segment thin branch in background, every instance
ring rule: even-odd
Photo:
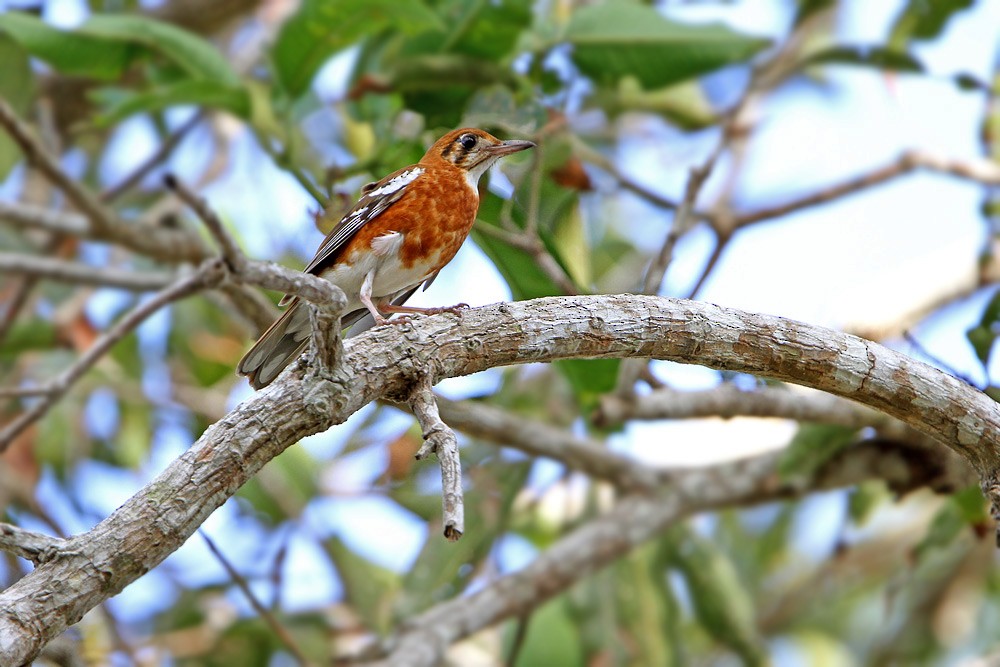
[[[462,473],[457,440],[454,431],[441,419],[436,399],[433,393],[430,377],[426,376],[416,382],[407,401],[413,413],[421,426],[424,442],[415,456],[419,461],[432,453],[436,453],[441,467],[444,535],[449,541],[457,541],[464,533],[464,502],[462,486]]]
[[[174,150],[188,134],[192,130],[204,119],[204,112],[197,112],[189,119],[163,140],[157,150],[138,166],[119,183],[103,191],[100,196],[101,202],[111,203],[136,186],[161,163],[168,159]]]
[[[318,276],[293,270],[275,263],[251,260],[244,254],[207,202],[178,179],[171,175],[166,180],[167,184],[183,202],[189,206],[205,224],[220,248],[221,256],[234,281],[295,295],[320,306],[342,312],[348,302],[342,290],[332,283]]]
[[[171,190],[186,204],[190,207],[203,222],[218,245],[222,258],[230,269],[239,274],[246,265],[247,259],[233,237],[229,234],[221,220],[205,199],[193,191],[183,182],[171,173],[164,177],[164,182],[167,188]]]
[[[103,203],[76,180],[69,176],[36,138],[27,124],[22,121],[4,99],[0,98],[0,124],[18,145],[28,161],[65,194],[68,199],[85,215],[97,230],[106,230],[114,225],[115,215]]]
[[[0,387],[0,399],[5,398],[28,398],[44,396],[51,394],[54,388],[47,386],[45,387]]]
[[[101,268],[81,263],[61,260],[38,255],[0,252],[0,274],[22,275],[37,279],[42,278],[81,285],[112,287],[133,291],[148,291],[161,289],[172,283],[176,279],[166,273],[125,271],[111,268]]]
[[[584,473],[593,478],[610,482],[623,491],[647,492],[659,487],[669,479],[666,472],[629,459],[609,449],[597,441],[578,438],[568,431],[534,420],[474,401],[453,401],[440,397],[435,397],[441,413],[451,426],[467,434],[501,446],[514,448],[532,456],[552,459],[571,469]]]
[[[710,275],[714,270],[733,237],[731,234],[723,234],[716,230],[716,244],[711,254],[694,285],[685,298],[694,299],[699,293]]]
[[[881,184],[919,169],[924,169],[991,186],[1000,186],[1000,166],[988,160],[952,160],[923,151],[908,151],[892,162],[863,174],[824,188],[782,204],[735,216],[734,229],[739,229],[761,222],[785,216],[798,211],[835,200]]]
[[[276,165],[290,173],[299,183],[315,200],[319,204],[321,209],[325,209],[329,203],[329,198],[320,191],[315,183],[299,168],[292,164],[285,154],[275,149],[270,140],[259,131],[255,131],[258,143]]]
[[[911,331],[907,330],[902,334],[905,341],[913,347],[917,353],[927,359],[930,363],[953,376],[965,382],[971,386],[983,390],[973,380],[940,358],[929,351],[924,346]]]
[[[310,667],[312,664],[301,650],[288,631],[258,599],[251,589],[247,581],[235,568],[218,548],[212,539],[202,530],[198,530],[209,549],[226,571],[229,576],[242,592],[256,612],[285,646],[301,667]]]
[[[0,452],[5,451],[19,434],[43,416],[69,389],[75,382],[118,342],[154,313],[172,302],[217,284],[224,278],[225,272],[219,261],[206,261],[194,273],[179,280],[136,307],[98,338],[95,342],[80,358],[61,374],[45,385],[51,390],[28,409],[0,430]]]

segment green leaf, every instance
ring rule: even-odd
[[[565,598],[559,597],[536,609],[527,620],[528,628],[516,662],[517,667],[529,667],[539,665],[585,665],[581,644],[580,629],[567,612]],[[513,639],[513,632],[507,632],[506,643],[510,644]],[[511,647],[504,652],[509,654]],[[515,626],[511,625],[509,630],[513,630]]]
[[[930,40],[939,36],[950,19],[958,12],[974,6],[973,0],[909,0],[908,4],[898,17],[893,27],[889,41],[890,44],[901,47],[911,40]]]
[[[368,628],[382,635],[390,628],[391,614],[391,603],[400,588],[400,577],[392,571],[377,565],[350,550],[340,539],[334,536],[325,541],[324,545],[336,568],[345,589],[346,599]]]
[[[835,46],[815,53],[804,59],[800,65],[805,66],[824,64],[835,64],[871,67],[884,70],[915,73],[922,73],[925,69],[923,64],[913,56],[907,53],[892,49],[880,47],[850,46]]]
[[[848,513],[853,523],[858,526],[863,526],[873,514],[875,510],[883,505],[891,496],[883,480],[871,480],[860,484],[850,492],[848,507]]]
[[[62,74],[89,77],[101,80],[114,80],[122,75],[136,53],[135,48],[126,43],[106,40],[76,32],[67,32],[53,27],[36,17],[22,12],[8,12],[0,14],[0,29],[23,46],[31,55],[44,61]]]
[[[226,110],[242,118],[249,118],[251,105],[249,91],[240,85],[228,86],[215,82],[200,80],[184,80],[173,84],[155,87],[147,91],[135,93],[118,89],[101,91],[93,96],[103,102],[106,110],[95,119],[98,126],[107,127],[138,113],[157,111],[174,106],[183,105],[194,105]]]
[[[143,16],[118,14],[99,14],[93,16],[76,31],[80,34],[101,39],[105,44],[112,43],[140,44],[168,59],[178,66],[192,78],[236,85],[240,79],[226,59],[213,45],[193,33],[173,25]]]
[[[28,110],[35,91],[34,83],[27,51],[16,41],[6,33],[0,32],[0,63],[4,63],[0,71],[0,99],[4,99],[18,115],[24,115]],[[21,152],[17,145],[6,132],[0,132],[0,182],[5,179],[13,167],[21,158]]]
[[[719,24],[693,26],[668,20],[650,6],[607,2],[577,10],[572,16],[564,37],[573,47],[572,59],[581,71],[601,85],[615,85],[622,77],[634,75],[645,88],[658,88],[703,75],[731,64],[747,60],[770,43],[766,40],[741,34]]]
[[[837,454],[851,445],[855,440],[857,429],[833,424],[802,423],[779,462],[778,473],[784,479],[800,476],[811,477],[826,463]]]
[[[987,303],[977,325],[967,330],[966,335],[984,369],[988,367],[994,343],[997,337],[996,328],[1000,319],[1000,290],[998,290]]]
[[[756,628],[753,601],[729,559],[714,544],[700,536],[685,525],[679,525],[670,532],[672,547],[668,556],[670,565],[680,571],[687,584],[696,616],[703,627],[718,641],[727,646],[739,655],[747,665],[762,666],[767,664],[766,654]]]
[[[498,61],[512,52],[523,32],[532,25],[532,0],[449,0],[439,11],[445,26],[452,28],[444,42],[438,42],[436,48],[474,56],[490,61]]]
[[[419,0],[304,0],[299,10],[286,21],[280,30],[272,53],[276,77],[283,90],[292,97],[297,97],[309,87],[316,73],[330,56],[365,37],[391,27],[413,34],[431,29],[443,30],[444,26],[436,14]]]

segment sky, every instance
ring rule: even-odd
[[[873,327],[895,319],[934,290],[963,279],[975,265],[987,232],[978,213],[983,191],[976,186],[938,175],[915,174],[851,197],[748,229],[738,236],[699,296],[706,301],[836,327]],[[741,211],[776,203],[892,161],[907,149],[918,148],[953,158],[978,158],[981,152],[975,132],[983,108],[980,95],[960,91],[947,78],[962,71],[989,79],[1000,34],[1000,2],[984,2],[952,19],[943,37],[915,50],[933,76],[885,75],[869,69],[842,67],[825,69],[822,82],[797,82],[770,96],[758,111],[758,122],[735,200]],[[312,505],[292,531],[286,570],[290,608],[308,608],[326,603],[340,591],[336,579],[316,552],[315,538],[337,533],[364,555],[389,568],[405,570],[426,536],[423,525],[380,498],[330,496]],[[288,238],[304,263],[321,240],[308,214],[313,202],[294,180],[262,158],[250,135],[234,124],[231,129],[237,146],[233,169],[203,193],[239,227],[250,255],[271,259]],[[785,445],[795,428],[786,421],[738,420],[632,424],[612,446],[658,465],[698,465]],[[710,131],[685,136],[659,121],[630,122],[627,149],[614,157],[623,171],[668,196],[679,199],[689,167],[704,160],[716,138]],[[181,418],[166,418],[157,432],[151,460],[131,474],[91,462],[80,491],[93,512],[107,514],[193,441]],[[171,577],[193,584],[227,579],[197,535],[163,565],[165,571],[144,577],[111,602],[124,616],[138,618],[170,603]],[[419,305],[466,302],[474,306],[511,299],[508,289],[482,253],[470,241],[429,290],[410,302]],[[788,28],[788,1],[739,0],[725,3],[672,3],[667,14],[684,21],[722,21],[751,34],[779,36]],[[973,378],[984,379],[964,335],[989,295],[980,292],[939,317],[920,323],[913,332],[935,356]],[[229,502],[203,526],[239,564],[270,563],[283,535],[264,540]],[[858,0],[846,3],[835,24],[838,43],[880,43],[903,3],[899,0]],[[711,252],[713,239],[706,230],[695,230],[680,242],[664,287],[665,294],[684,295]],[[126,123],[114,139],[122,146],[100,169],[105,182],[114,182],[156,147],[149,125],[140,119]],[[668,228],[669,217],[633,197],[623,197],[617,213],[624,229],[656,250]],[[371,447],[339,460],[324,483],[338,491],[363,490],[384,457],[381,449]],[[316,458],[328,459],[370,412],[370,407],[333,431],[310,438],[301,445]],[[314,85],[321,100],[340,99],[352,54],[343,54],[324,67]],[[718,382],[715,371],[658,362],[656,371],[680,388],[705,388]],[[178,173],[197,173],[210,157],[196,135],[183,143],[169,167]],[[497,383],[497,372],[443,382],[438,391],[454,399],[487,391]],[[534,555],[531,546],[513,537],[500,545],[497,559],[507,571],[522,566]],[[71,26],[86,16],[83,0],[59,0],[48,5],[47,19]],[[38,493],[77,531],[90,527],[59,499],[58,487],[48,478]],[[139,334],[152,359],[162,347],[166,313],[143,326]],[[802,529],[798,536],[802,550],[820,555],[833,546],[829,531]],[[835,519],[843,514],[844,494],[826,494],[813,501],[810,511]],[[99,324],[114,315],[121,297],[109,293],[93,303],[89,312]],[[545,489],[560,469],[540,462],[531,481],[535,490]],[[745,74],[731,71],[712,76],[708,88],[729,88]],[[379,427],[385,432],[405,431],[412,421],[397,413]],[[92,411],[95,428],[111,428],[101,417],[109,411],[99,396]],[[251,395],[248,385],[234,380],[231,405]],[[145,384],[151,389],[165,369],[153,365]],[[706,185],[705,203],[719,183],[716,177]],[[593,174],[600,189],[612,188],[607,179]],[[177,110],[171,117],[179,124],[190,110]],[[904,342],[889,341],[894,347],[914,353]],[[236,594],[232,603],[245,608]]]

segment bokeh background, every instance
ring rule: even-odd
[[[175,173],[205,196],[249,255],[301,268],[365,183],[416,160],[433,139],[454,126],[482,126],[506,138],[533,138],[540,148],[509,161],[489,175],[474,236],[415,305],[487,304],[557,294],[641,291],[651,259],[676,235],[671,262],[654,291],[827,325],[878,340],[991,391],[996,322],[993,181],[954,169],[900,167],[907,150],[951,164],[990,165],[998,150],[996,96],[1000,3],[989,0],[772,0],[718,1],[426,0],[24,1],[0,3],[0,95],[34,126],[71,176],[104,195],[128,221],[201,230],[196,219],[161,186],[163,173]],[[999,650],[1000,597],[992,536],[976,486],[894,493],[882,481],[860,481],[852,487],[695,517],[535,611],[522,634],[514,621],[474,636],[454,650],[454,665],[752,665],[981,664]],[[555,461],[536,459],[463,435],[468,534],[455,546],[440,538],[437,467],[411,461],[421,437],[412,417],[392,405],[370,405],[344,424],[286,451],[205,523],[202,530],[317,662],[349,652],[439,601],[481,588],[530,562],[557,539],[607,508],[611,490]],[[118,345],[3,456],[0,494],[7,520],[47,533],[85,531],[129,497],[252,390],[232,370],[280,295],[271,295],[253,312],[219,296],[194,296],[159,312]],[[650,466],[703,466],[787,448],[782,476],[815,469],[836,452],[885,438],[876,428],[741,416],[611,421],[601,418],[602,395],[711,391],[723,383],[756,392],[761,380],[659,361],[638,378],[616,361],[498,369],[438,385],[445,398],[482,402],[589,437]],[[296,665],[199,534],[154,570],[79,623],[72,636],[91,665]],[[148,294],[8,275],[0,277],[0,376],[4,387],[36,387],[71,363],[109,326]],[[161,270],[165,262],[118,247],[10,223],[0,215],[3,250],[139,271]],[[26,166],[13,143],[0,140],[0,201],[66,211],[65,198]],[[709,173],[688,215],[677,215],[693,168],[709,165]],[[11,583],[30,566],[10,556],[0,561],[0,579]],[[0,420],[13,420],[33,399],[3,398]]]

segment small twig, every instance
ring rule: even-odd
[[[50,536],[27,530],[9,523],[0,523],[0,549],[30,561],[37,565],[52,559],[66,543],[65,539]]]
[[[457,541],[464,533],[464,503],[462,487],[462,474],[457,439],[453,430],[441,419],[429,376],[425,376],[416,382],[408,399],[408,403],[421,426],[424,442],[415,456],[419,461],[432,453],[436,453],[441,467],[444,535],[450,541]]]
[[[137,272],[98,267],[76,262],[65,261],[42,256],[16,253],[0,253],[0,274],[16,274],[78,284],[121,288],[134,291],[145,291],[161,289],[172,283],[174,278],[168,274],[157,272]]]
[[[172,133],[163,141],[154,153],[150,156],[119,183],[103,191],[100,196],[101,201],[109,204],[137,185],[154,169],[160,164],[165,161],[190,131],[202,121],[204,114],[200,112],[195,114]]]
[[[209,549],[217,559],[257,613],[265,622],[293,656],[300,666],[306,667],[312,664],[307,658],[286,629],[265,606],[261,603],[253,592],[245,578],[241,575],[222,553],[211,538],[202,530],[198,530]]]
[[[69,368],[46,385],[51,390],[30,408],[0,430],[0,452],[5,451],[17,435],[40,418],[67,392],[69,388],[109,350],[147,318],[168,304],[198,291],[218,284],[225,276],[218,261],[206,261],[192,274],[179,280],[132,310],[106,332]]]
[[[757,223],[780,217],[856,193],[919,169],[925,169],[992,186],[1000,186],[1000,168],[995,163],[985,160],[951,160],[920,151],[907,151],[894,161],[871,171],[782,204],[735,216],[734,229],[738,229]]]
[[[79,214],[59,211],[29,204],[0,201],[0,220],[7,222],[22,228],[40,229],[56,233],[86,238],[94,236],[89,229],[85,218]]]
[[[172,174],[164,176],[164,182],[167,188],[171,190],[196,213],[206,226],[219,247],[222,258],[230,269],[237,274],[241,273],[248,260],[234,239],[225,228],[221,220],[205,199],[193,191],[185,184]]]
[[[28,161],[65,194],[68,199],[87,217],[95,229],[106,230],[114,225],[115,216],[100,200],[69,175],[36,138],[27,124],[22,121],[4,99],[0,98],[0,124],[18,145]]]
[[[250,260],[242,251],[207,202],[174,176],[168,175],[165,180],[168,187],[172,189],[183,202],[189,206],[204,223],[219,246],[221,255],[234,281],[254,285],[262,288],[293,294],[315,304],[342,312],[348,301],[340,288],[328,281],[314,275],[292,270],[272,262]]]
[[[529,613],[516,618],[516,624],[515,634],[507,657],[504,664],[508,667],[516,667],[518,659],[525,641],[532,616]]]
[[[714,249],[693,287],[685,298],[690,299],[694,299],[698,294],[709,276],[717,265],[732,238],[732,234],[720,234],[716,229],[716,244]]]

